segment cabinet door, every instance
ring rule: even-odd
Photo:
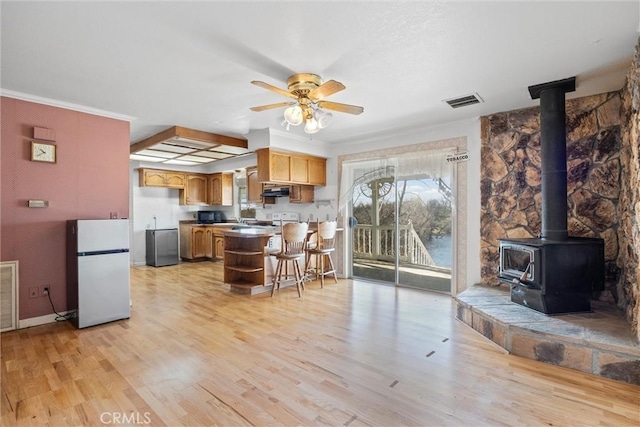
[[[279,153],[270,152],[270,161],[269,168],[270,172],[268,181],[277,182],[288,182],[291,180],[290,165],[290,156]]]
[[[314,200],[314,190],[313,186],[303,185],[294,185],[290,187],[290,197],[289,199],[290,203],[312,203]]]
[[[214,251],[214,255],[215,259],[223,260],[224,258],[224,237],[222,236],[215,236],[214,239],[214,245],[215,247]]]
[[[206,227],[205,234],[205,256],[208,258],[213,258],[214,256],[214,251],[213,253],[214,246],[213,239],[214,241],[213,231],[212,227]]]
[[[165,172],[165,187],[172,188],[183,189],[185,185],[185,179],[186,175],[184,173],[170,172]]]
[[[308,164],[310,160],[306,158],[291,156],[290,161],[291,177],[291,181],[297,183],[308,184]]]
[[[150,186],[165,187],[165,181],[166,173],[163,171],[147,170],[143,170],[142,175],[141,186]]]
[[[220,205],[225,206],[233,206],[233,181],[234,181],[232,173],[222,173],[221,176],[221,186]]]
[[[207,205],[207,186],[208,180],[205,175],[187,175],[186,178],[185,188],[181,194],[180,204],[191,205]]]
[[[193,258],[201,258],[206,256],[206,227],[192,227],[192,240],[191,244],[192,254]]]
[[[319,185],[323,186],[326,185],[326,159],[310,158],[308,164],[308,183],[311,185]]]
[[[180,257],[184,259],[193,259],[192,242],[193,228],[189,225],[180,225]]]
[[[246,169],[247,179],[247,198],[248,202],[255,203],[262,203],[262,199],[261,195],[262,191],[262,186],[258,179],[258,174],[257,167],[251,167]]]
[[[209,179],[209,204],[214,205],[222,205],[222,174],[212,174]]]

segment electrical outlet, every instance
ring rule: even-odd
[[[37,298],[39,293],[38,292],[38,288],[36,287],[30,287],[29,290],[29,298]]]
[[[41,292],[40,295],[44,297],[44,296],[48,296],[49,292],[49,286],[45,286],[41,288]]]

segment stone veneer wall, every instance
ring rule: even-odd
[[[627,81],[621,92],[622,96],[622,149],[620,153],[620,158],[622,169],[622,186],[620,198],[620,230],[619,234],[620,248],[618,259],[618,264],[621,268],[620,286],[626,295],[627,299],[626,315],[632,326],[633,330],[640,340],[640,268],[639,264],[640,238],[640,39],[639,37],[630,71],[627,75]]]
[[[598,297],[625,306],[626,297],[617,286],[621,268],[616,263],[619,253],[619,203],[621,183],[621,169],[620,152],[621,142],[620,91],[568,100],[566,106],[568,193],[568,231],[571,236],[600,237],[605,240],[605,257],[606,291]],[[496,114],[481,118],[481,271],[483,284],[498,285],[498,238],[530,238],[541,234],[541,195],[539,107]]]

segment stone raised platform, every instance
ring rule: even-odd
[[[633,384],[640,385],[640,345],[620,311],[614,306],[596,301],[592,301],[592,311],[587,313],[575,313],[555,315],[547,315],[511,302],[509,288],[505,285],[494,287],[475,285],[457,296],[457,318],[512,354]]]

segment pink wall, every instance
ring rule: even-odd
[[[52,299],[58,312],[66,310],[66,262],[65,253],[66,241],[65,228],[67,219],[86,219],[109,218],[110,212],[117,212],[121,218],[129,218],[129,122],[14,99],[1,97],[0,175],[1,229],[0,259],[4,261],[19,260],[19,318],[24,319],[50,314],[52,310],[47,297],[29,298],[29,287],[50,286]],[[30,150],[34,127],[54,129],[58,155],[57,164],[50,164],[30,161]],[[49,208],[27,208],[28,199],[43,199],[49,201]]]

